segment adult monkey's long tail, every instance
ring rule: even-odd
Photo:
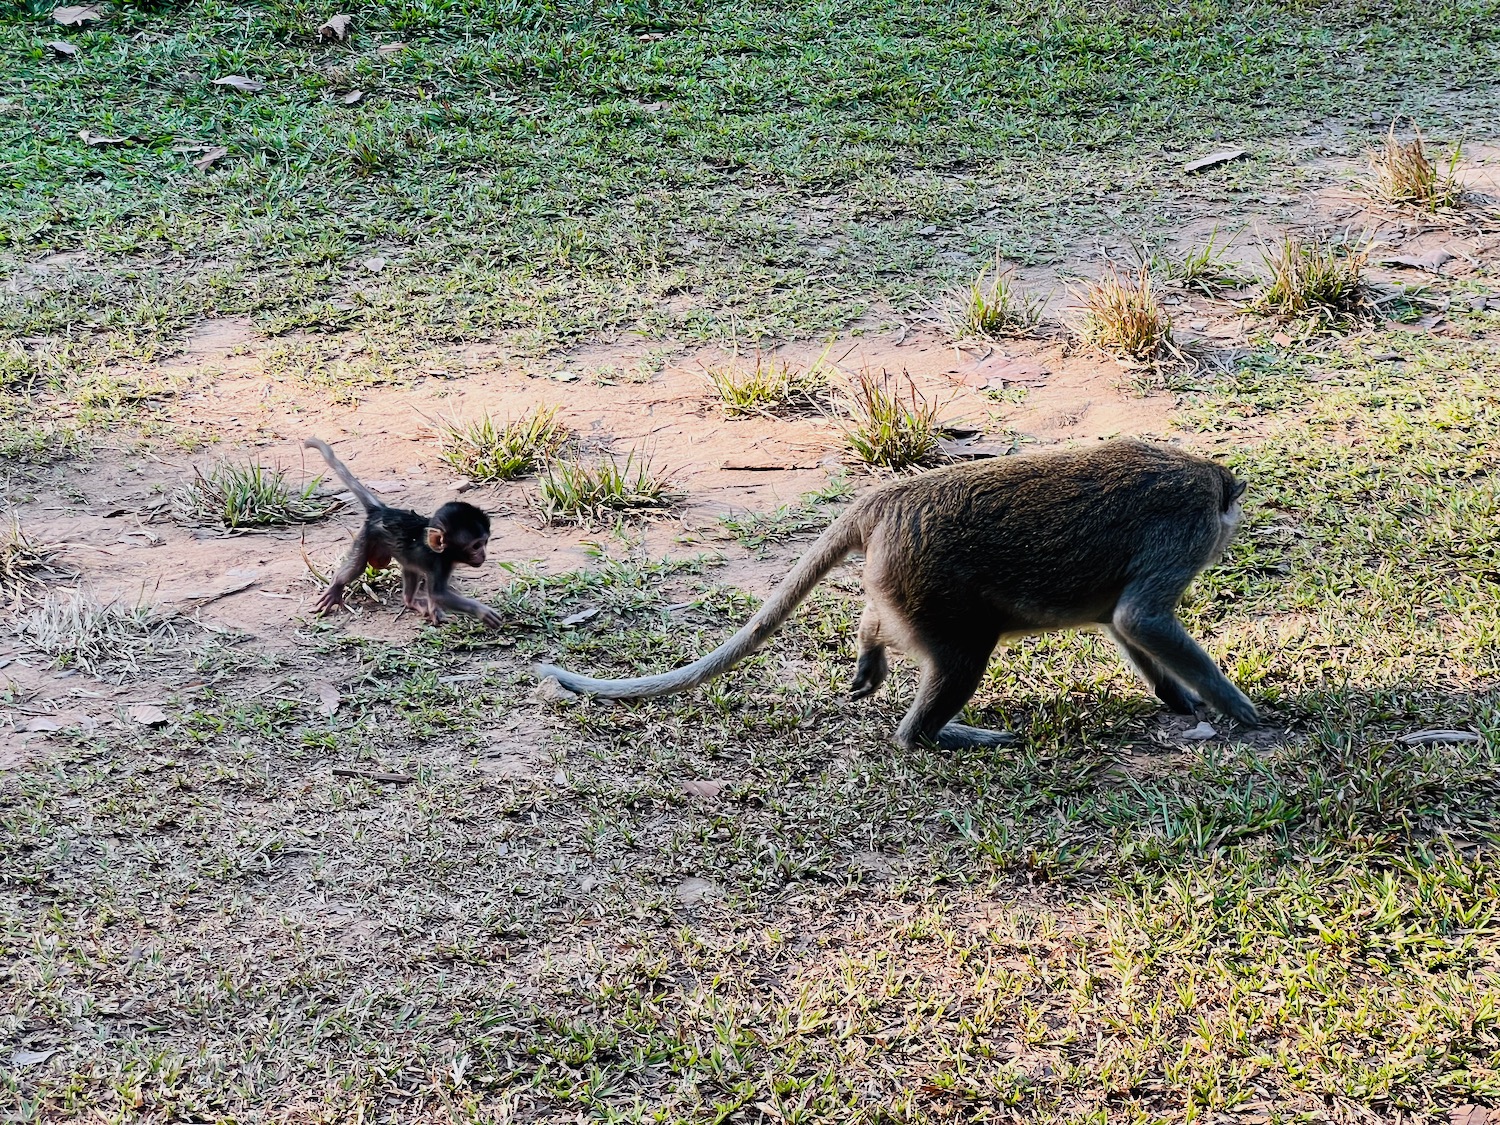
[[[857,503],[834,522],[807,551],[744,627],[718,648],[692,664],[661,675],[624,679],[599,679],[578,675],[556,666],[539,664],[532,668],[537,678],[555,677],[563,687],[575,692],[620,699],[655,697],[688,690],[728,670],[754,653],[788,618],[822,578],[852,551],[863,548],[866,532],[863,505]]]

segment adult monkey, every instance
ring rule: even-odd
[[[1187,633],[1175,613],[1181,596],[1196,574],[1218,558],[1238,527],[1244,485],[1219,464],[1174,448],[1121,439],[1091,447],[961,464],[890,482],[859,499],[823,533],[743,628],[717,649],[690,665],[662,675],[620,680],[590,679],[547,664],[535,666],[538,677],[554,676],[569,690],[611,698],[642,698],[685,691],[729,669],[757,650],[826,574],[852,551],[864,550],[867,603],[858,630],[859,653],[851,694],[856,699],[876,692],[888,674],[887,645],[912,655],[922,667],[917,694],[894,737],[903,748],[931,742],[942,748],[1008,743],[1014,735],[950,722],[977,689],[998,640],[1058,629],[1101,627],[1112,636],[1132,666],[1171,710],[1192,714],[1204,701],[1247,727],[1259,724],[1255,707]]]

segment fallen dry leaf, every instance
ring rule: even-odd
[[[1247,154],[1247,150],[1240,148],[1233,148],[1216,152],[1183,164],[1183,172],[1188,173],[1193,173],[1220,165],[1241,158]]]
[[[1195,726],[1182,732],[1179,737],[1188,741],[1207,741],[1217,736],[1218,732],[1209,722],[1202,721]]]
[[[213,84],[229,87],[243,93],[257,93],[265,88],[266,83],[240,75],[230,75],[213,80]]]
[[[376,49],[379,54],[388,56],[397,53],[406,49],[406,43],[398,41],[381,45]]]
[[[127,715],[135,723],[146,726],[157,726],[167,724],[168,716],[162,708],[153,704],[140,703],[132,705],[127,708]]]
[[[379,273],[386,267],[386,259],[377,256],[364,259],[361,264],[369,271],[373,273]]]
[[[54,717],[46,716],[41,716],[30,719],[19,728],[24,732],[49,733],[59,732],[64,729],[64,725]]]
[[[1455,255],[1443,250],[1434,250],[1424,254],[1396,255],[1381,259],[1381,264],[1402,266],[1434,273],[1438,273],[1442,266],[1453,259]]]
[[[18,1049],[13,1052],[10,1063],[15,1066],[23,1066],[34,1065],[46,1062],[50,1057],[58,1052],[57,1048],[38,1051],[31,1051]]]
[[[198,158],[192,161],[193,167],[201,171],[206,170],[220,159],[227,155],[229,150],[224,146],[218,146],[208,150]]]
[[[534,697],[542,701],[555,702],[567,701],[578,698],[578,694],[564,687],[556,676],[548,676],[540,681],[532,693]]]
[[[345,105],[354,105],[361,101],[365,95],[363,90],[353,90],[343,95],[340,99],[341,103]]]
[[[1486,1107],[1475,1105],[1464,1105],[1453,1108],[1449,1114],[1449,1125],[1487,1125],[1491,1118],[1491,1111]]]
[[[699,905],[713,898],[719,897],[721,892],[717,885],[709,879],[691,877],[682,881],[673,891],[681,905],[689,907]]]
[[[1477,743],[1481,741],[1480,735],[1470,731],[1441,729],[1427,729],[1400,736],[1397,740],[1407,745],[1424,745],[1462,743]]]
[[[320,38],[324,41],[344,41],[348,39],[352,16],[345,14],[338,14],[331,17],[318,28]]]
[[[416,781],[415,777],[409,774],[371,769],[359,767],[347,767],[335,766],[332,770],[332,775],[340,777],[353,777],[381,783],[398,784],[406,784]]]
[[[91,147],[112,146],[120,146],[130,143],[131,137],[109,137],[93,134],[88,129],[83,129],[78,133],[78,137]]]
[[[1285,332],[1279,331],[1271,335],[1272,342],[1281,347],[1289,347],[1293,341],[1291,336]]]
[[[76,56],[79,50],[77,46],[69,42],[58,40],[48,41],[47,46],[57,55],[70,58]]]
[[[331,716],[336,713],[341,704],[341,697],[339,692],[332,684],[322,681],[315,681],[311,684],[319,699],[319,713],[325,716]]]
[[[103,18],[102,10],[100,5],[86,5],[59,7],[52,12],[53,21],[63,26],[80,26],[86,23],[97,21]]]
[[[575,613],[563,619],[560,624],[564,626],[574,626],[585,622],[600,614],[600,607],[595,606]]]
[[[719,780],[713,780],[701,779],[685,781],[683,785],[683,790],[687,795],[708,800],[716,800],[729,783]]]

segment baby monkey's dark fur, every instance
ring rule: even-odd
[[[430,519],[412,510],[388,507],[363,486],[322,440],[310,437],[304,444],[321,452],[328,465],[363,504],[366,514],[364,524],[328,586],[314,608],[321,615],[343,605],[345,588],[362,574],[366,566],[383,569],[395,561],[401,565],[404,604],[436,625],[444,621],[444,610],[468,614],[491,628],[499,628],[502,619],[493,608],[450,590],[449,581],[454,565],[461,563],[475,567],[484,565],[491,524],[485,512],[465,502],[446,502]]]
[[[864,550],[867,603],[860,623],[853,698],[871,695],[888,676],[887,646],[910,653],[923,669],[915,699],[895,734],[902,747],[931,742],[945,748],[1008,743],[1013,735],[951,722],[976,690],[999,639],[1067,628],[1102,627],[1161,700],[1176,712],[1193,713],[1206,701],[1247,727],[1259,722],[1255,708],[1186,632],[1175,614],[1180,597],[1197,573],[1218,558],[1238,527],[1243,486],[1221,465],[1173,448],[1126,440],[1072,450],[967,463],[893,481],[859,499],[827,529],[743,628],[715,651],[686,667],[663,675],[621,680],[589,679],[552,666],[537,665],[537,676],[554,676],[569,690],[613,698],[640,698],[683,691],[727,670],[756,651],[828,572],[852,551]]]

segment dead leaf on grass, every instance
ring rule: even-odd
[[[382,55],[388,56],[402,51],[406,49],[406,43],[398,41],[381,45],[377,48],[377,52]]]
[[[250,94],[259,92],[265,88],[265,83],[245,76],[237,75],[230,75],[213,80],[213,84],[229,87],[243,93]]]
[[[53,21],[63,26],[81,26],[86,23],[103,19],[103,13],[100,5],[85,5],[83,6],[68,6],[56,8],[52,13]]]
[[[365,97],[364,91],[360,90],[353,90],[343,95],[340,99],[341,103],[347,106],[355,105]]]
[[[1178,737],[1187,741],[1208,741],[1217,736],[1218,732],[1211,724],[1205,721],[1201,721],[1197,725],[1182,732]]]
[[[206,170],[219,160],[228,154],[228,148],[224,146],[218,146],[208,150],[200,157],[192,161],[192,166],[201,171]]]
[[[63,57],[72,58],[78,54],[79,48],[75,45],[66,41],[54,40],[47,43],[48,48],[58,55]]]
[[[563,686],[557,676],[548,676],[540,681],[532,693],[534,697],[540,700],[550,702],[559,702],[572,700],[578,698],[578,694]]]
[[[571,615],[565,618],[559,623],[563,626],[573,626],[584,623],[598,615],[601,611],[600,607],[594,606]]]
[[[1477,743],[1482,741],[1481,736],[1473,731],[1441,729],[1427,729],[1400,736],[1397,740],[1406,745],[1415,746],[1440,744]]]
[[[689,796],[696,797],[706,800],[715,800],[727,786],[727,782],[720,780],[697,779],[683,782],[683,791]]]
[[[346,41],[349,36],[349,28],[352,21],[352,16],[345,14],[338,14],[331,17],[318,28],[320,39],[324,41]]]
[[[362,260],[362,265],[369,271],[373,273],[379,273],[386,267],[386,259],[376,256]]]
[[[1247,154],[1247,150],[1240,148],[1234,148],[1216,152],[1188,162],[1183,165],[1183,172],[1192,173],[1204,170],[1241,158]]]
[[[1291,336],[1283,331],[1278,331],[1271,336],[1271,341],[1282,348],[1290,346],[1293,341]]]
[[[166,724],[169,720],[167,715],[161,707],[154,704],[141,703],[132,705],[127,708],[127,715],[135,723],[145,726],[157,726]]]
[[[1424,254],[1396,255],[1379,260],[1382,265],[1403,266],[1436,274],[1441,270],[1442,266],[1453,259],[1455,255],[1443,250],[1434,250]]]
[[[333,776],[359,778],[379,783],[398,784],[413,783],[416,779],[410,774],[355,767],[345,767],[335,766],[332,770]]]
[[[47,1050],[33,1051],[17,1049],[13,1053],[11,1059],[12,1065],[17,1067],[41,1064],[47,1061],[50,1057],[59,1052],[58,1048],[45,1049]]]
[[[113,146],[119,146],[131,143],[131,137],[110,137],[93,134],[87,129],[79,130],[78,136],[85,144],[92,147]]]
[[[686,907],[697,906],[722,895],[722,891],[712,880],[696,877],[691,877],[684,880],[674,889],[674,893],[679,902]]]
[[[324,681],[313,681],[311,685],[319,699],[319,713],[329,718],[336,713],[341,704],[341,696],[338,690],[331,684]]]

